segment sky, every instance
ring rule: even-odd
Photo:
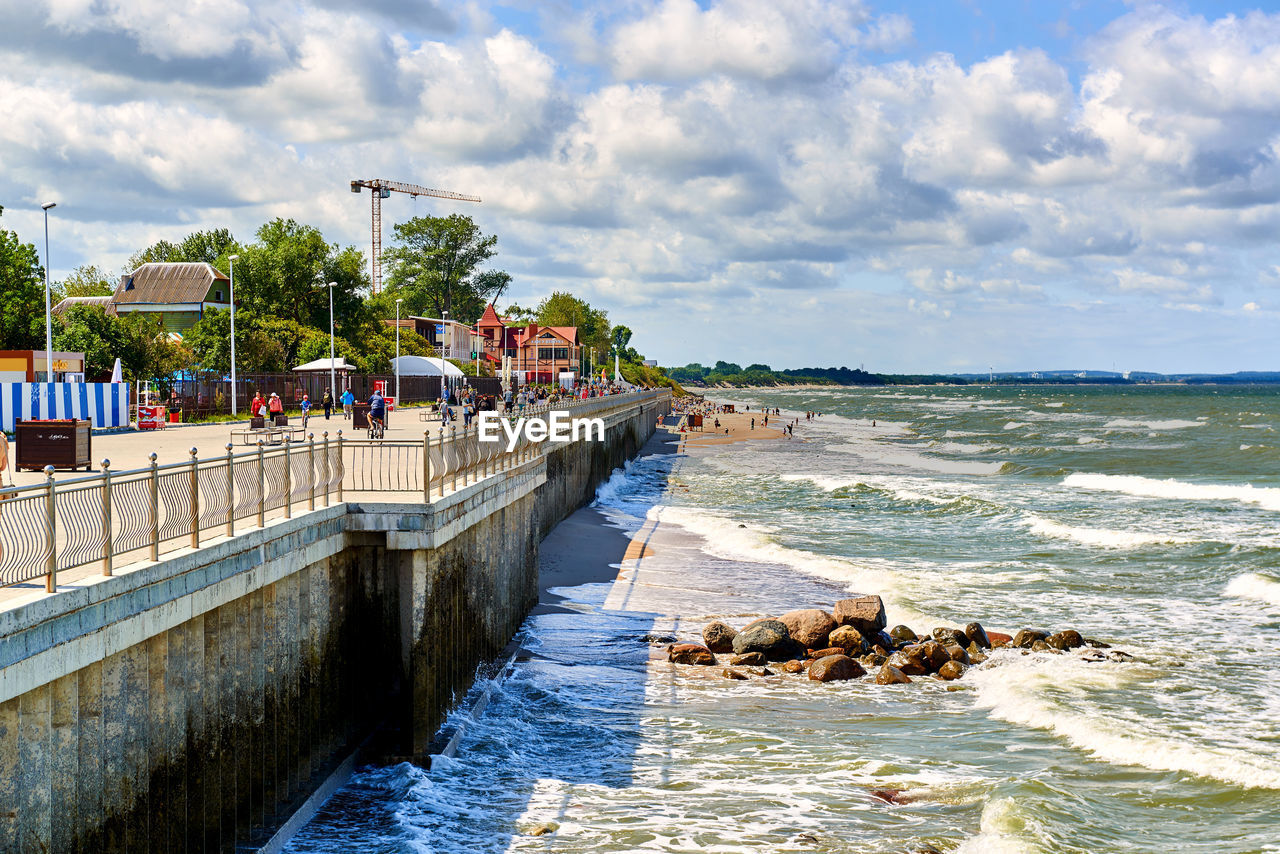
[[[858,0],[560,0],[451,3],[435,0],[0,0],[0,225],[42,245],[41,202],[57,201],[49,223],[53,277],[86,263],[118,273],[130,254],[154,241],[225,225],[246,242],[261,223],[281,216],[318,226],[331,241],[369,250],[369,194],[351,195],[351,178],[384,178],[480,195],[481,205],[395,195],[383,203],[384,229],[415,215],[466,213],[500,239],[495,265],[515,276],[505,301],[531,305],[554,290],[570,290],[634,329],[633,346],[665,365],[724,360],[786,368],[842,365],[886,372],[1085,369],[1179,371],[1280,370],[1280,11],[1275,4],[982,0],[880,4]]]

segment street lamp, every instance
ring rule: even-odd
[[[44,215],[46,251],[45,256],[45,297],[46,319],[46,381],[50,383],[54,382],[53,371],[53,358],[51,320],[51,298],[48,225],[48,211],[56,206],[56,203],[50,202],[41,205]]]
[[[335,282],[331,282],[327,284],[329,296],[330,318],[330,362],[331,384],[331,396],[334,401],[337,401],[336,388],[336,370],[334,365],[335,359],[334,326],[333,297],[333,288],[338,284]]]
[[[395,395],[397,406],[401,405],[400,386],[400,310],[403,299],[399,297],[396,301],[396,363],[395,367],[396,389]]]
[[[237,415],[237,386],[236,363],[235,334],[235,309],[234,286],[234,262],[240,258],[238,254],[229,255],[230,269],[230,342],[231,364],[231,407],[233,416]]]

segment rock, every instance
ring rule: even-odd
[[[969,665],[978,665],[988,660],[988,656],[981,652],[969,652]]]
[[[835,603],[832,614],[837,624],[853,626],[865,635],[877,633],[886,627],[886,615],[881,597],[874,595],[839,600]]]
[[[951,660],[959,662],[966,665],[970,664],[970,656],[964,648],[957,644],[951,644],[944,647]]]
[[[1010,642],[1012,646],[1020,648],[1031,648],[1035,641],[1043,641],[1050,635],[1046,631],[1034,629],[1024,628],[1017,633]]]
[[[1110,649],[1111,645],[1099,640],[1092,638],[1084,638],[1084,643],[1088,646],[1097,649]]]
[[[1106,655],[1109,660],[1121,662],[1131,662],[1136,660],[1134,656],[1123,651],[1117,650],[1113,650]]]
[[[872,647],[871,652],[878,655],[886,657],[890,654],[890,649],[878,644]]]
[[[722,669],[722,676],[728,679],[735,680],[749,680],[748,676],[736,670],[729,668]]]
[[[992,648],[999,648],[1010,645],[1013,639],[1010,635],[998,632],[987,632]]]
[[[708,649],[715,653],[728,653],[733,651],[733,641],[738,632],[723,622],[717,621],[709,624],[702,630],[702,637]]]
[[[538,837],[554,831],[558,827],[551,823],[544,823],[536,826],[529,831],[528,835]]]
[[[702,645],[692,644],[674,644],[668,650],[668,661],[676,663],[694,665],[715,665],[717,661],[711,651]]]
[[[770,670],[766,667],[765,667],[758,671],[757,670],[757,675],[762,676],[772,676],[777,674]]]
[[[883,665],[887,662],[889,656],[875,653],[868,653],[859,659],[865,665],[876,667]]]
[[[844,681],[858,678],[864,676],[866,672],[862,666],[851,658],[842,654],[825,656],[813,662],[808,671],[808,679],[821,682]]]
[[[945,664],[951,660],[951,657],[943,646],[935,641],[925,641],[921,646],[930,673],[935,673]]]
[[[981,624],[975,621],[966,625],[964,629],[964,634],[969,643],[977,645],[981,649],[987,649],[991,648],[991,640]]]
[[[886,663],[882,666],[875,679],[876,684],[886,685],[891,684],[909,684],[912,680],[903,671],[898,668]]]
[[[675,636],[649,633],[643,636],[642,640],[647,643],[653,645],[663,645],[675,643],[678,640]]]
[[[1081,657],[1084,661],[1092,663],[1097,662],[1101,662],[1107,660],[1106,654],[1098,650],[1090,649],[1081,654]]]
[[[1074,630],[1065,630],[1050,635],[1045,641],[1050,647],[1060,650],[1066,650],[1078,648],[1084,646],[1084,642],[1083,638],[1079,632]]]
[[[1035,640],[1031,645],[1030,649],[1033,651],[1040,652],[1050,651],[1053,649],[1043,640]]]
[[[761,652],[770,661],[783,661],[802,656],[804,651],[796,641],[791,638],[787,626],[778,620],[764,619],[751,623],[736,635],[732,642],[733,653]]]
[[[788,612],[777,619],[786,626],[792,638],[806,647],[812,649],[829,647],[828,636],[837,626],[835,619],[827,612],[820,609],[805,609]]]
[[[839,655],[846,654],[846,650],[840,647],[831,647],[823,649],[810,650],[807,657],[811,659],[819,659],[831,655]]]
[[[868,644],[862,633],[852,626],[839,626],[829,634],[828,643],[833,647],[839,647],[848,654],[857,655],[866,651]]]
[[[805,667],[803,662],[799,660],[790,660],[783,663],[781,667],[782,670],[787,673],[799,673],[804,671]]]
[[[901,804],[910,803],[907,799],[903,797],[903,790],[899,789],[879,789],[877,790],[871,790],[869,794],[874,798],[890,804]]]
[[[968,641],[962,630],[943,627],[933,629],[931,636],[933,640],[946,646],[953,644],[963,646],[967,645]]]
[[[929,664],[922,645],[917,644],[907,646],[891,655],[887,663],[905,674],[913,676],[918,675],[926,675],[929,671]]]
[[[947,681],[958,679],[962,677],[966,669],[965,665],[957,661],[949,661],[938,670],[937,674],[938,678]]]
[[[908,627],[904,625],[898,625],[889,631],[889,637],[894,643],[895,648],[907,644],[916,643],[919,639],[917,635]]]
[[[733,666],[762,666],[766,664],[767,659],[762,653],[756,652],[750,652],[744,654],[731,657],[729,663]]]

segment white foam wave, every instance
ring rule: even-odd
[[[987,444],[975,445],[953,442],[932,443],[928,449],[933,452],[963,454],[975,454],[986,453],[996,449],[996,446]]]
[[[1071,656],[1002,656],[998,666],[973,670],[966,678],[975,688],[978,706],[989,709],[993,717],[1049,732],[1103,760],[1116,764],[1209,777],[1244,788],[1280,789],[1280,763],[1272,751],[1217,746],[1207,739],[1188,738],[1184,733],[1165,733],[1159,721],[1135,715],[1127,719],[1119,713],[1098,708],[1087,700],[1091,691],[1111,691],[1124,686],[1132,678],[1129,665],[1090,663]]]
[[[1135,548],[1148,545],[1187,543],[1195,540],[1167,534],[1145,533],[1086,527],[1075,527],[1062,524],[1028,513],[1025,520],[1033,534],[1051,538],[1068,540],[1095,547],[1118,549]]]
[[[1234,578],[1229,582],[1224,590],[1224,595],[1236,598],[1249,599],[1265,603],[1280,610],[1280,582],[1255,573],[1247,573]]]
[[[1280,510],[1280,488],[1256,487],[1251,485],[1197,484],[1171,479],[1163,480],[1130,475],[1108,475],[1077,472],[1069,475],[1062,481],[1065,486],[1088,490],[1112,492],[1148,498],[1201,501],[1232,501],[1256,505],[1269,510]]]
[[[1022,422],[1011,421],[1004,424],[1002,429],[1008,431],[1030,426],[1026,423]]]
[[[1097,437],[1091,436],[1081,436],[1076,439],[1077,444],[1082,445],[1097,443],[1103,441]]]
[[[957,854],[1029,854],[1043,850],[1039,844],[1042,840],[1030,840],[1027,836],[1042,836],[1039,825],[1021,810],[1012,798],[995,798],[984,805],[980,821],[979,832],[976,836],[964,840],[956,850]]]
[[[1115,419],[1103,425],[1109,429],[1172,430],[1204,426],[1204,421],[1195,421],[1174,419],[1164,420],[1147,420]]]

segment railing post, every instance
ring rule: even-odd
[[[291,519],[292,487],[291,458],[290,450],[291,440],[291,436],[284,436],[284,466],[285,470],[284,477],[285,488],[284,499],[284,514],[286,519]]]
[[[226,522],[226,534],[229,538],[234,536],[235,502],[235,490],[233,448],[233,444],[227,443],[225,447],[227,454],[227,481],[228,503]]]
[[[102,518],[103,540],[103,576],[112,576],[112,563],[114,539],[113,535],[111,505],[111,483],[110,460],[105,458],[101,463],[103,483]]]
[[[266,492],[265,485],[265,474],[264,441],[259,437],[258,444],[257,464],[258,484],[258,507],[257,520],[259,529],[265,527]]]
[[[191,461],[190,474],[191,545],[193,549],[199,548],[199,489],[198,466],[198,449],[193,446],[190,450]]]
[[[344,499],[343,492],[343,483],[345,476],[343,449],[344,438],[342,429],[337,430],[337,498],[339,503],[342,503]]]
[[[458,451],[456,429],[456,425],[450,425],[450,442],[455,460],[455,464],[452,469],[451,487],[451,491],[457,491],[458,457]]]
[[[422,502],[431,503],[431,430],[422,430]]]
[[[463,454],[466,459],[462,472],[462,483],[464,487],[468,484],[468,477],[471,473],[468,433],[468,426],[464,423],[462,429]]]
[[[152,561],[159,561],[160,535],[158,473],[157,454],[153,452],[149,457],[151,465],[150,486],[150,497],[152,553]]]
[[[45,527],[47,551],[47,557],[46,568],[47,572],[46,589],[48,593],[56,592],[57,557],[56,548],[56,511],[54,474],[55,470],[52,465],[46,465],[43,470],[47,479],[46,506],[46,522]]]
[[[308,475],[310,484],[309,507],[310,512],[316,510],[316,475],[314,449],[314,432],[308,433],[308,463],[309,461]]]
[[[329,436],[328,431],[323,431],[322,459],[322,465],[324,489],[324,506],[329,507],[329,488],[331,476],[330,471]]]

